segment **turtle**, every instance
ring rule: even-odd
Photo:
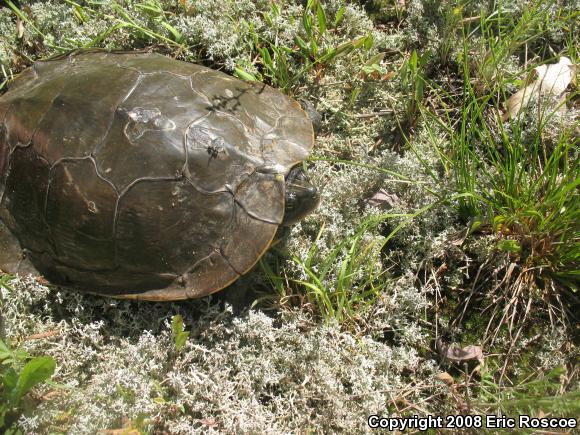
[[[251,270],[272,243],[279,227],[295,224],[318,206],[320,194],[305,172],[304,163],[315,143],[312,121],[297,101],[262,83],[241,80],[219,71],[153,53],[80,50],[36,62],[13,79],[6,93],[0,97],[0,269],[10,273],[34,273],[55,285],[117,298],[164,301],[198,298],[220,291]]]

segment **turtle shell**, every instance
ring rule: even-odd
[[[170,300],[201,297],[224,288],[252,268],[270,244],[284,215],[285,177],[291,168],[307,157],[314,144],[312,123],[296,101],[265,85],[245,82],[213,70],[153,53],[75,52],[32,65],[13,81],[8,91],[0,100],[0,268],[10,272],[35,270],[56,284],[115,297],[154,300]]]

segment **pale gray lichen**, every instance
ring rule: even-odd
[[[54,379],[59,385],[57,399],[42,401],[33,418],[25,416],[19,421],[24,430],[33,432],[45,430],[60,412],[68,412],[66,426],[71,433],[94,433],[103,429],[118,427],[123,417],[135,420],[140,413],[148,416],[151,427],[164,428],[173,433],[188,433],[193,429],[214,432],[292,432],[308,426],[315,432],[340,431],[359,431],[370,413],[385,413],[390,397],[409,383],[406,373],[412,372],[422,377],[431,375],[436,367],[419,356],[406,340],[400,345],[387,345],[367,336],[356,337],[341,331],[339,325],[318,325],[299,312],[290,312],[279,318],[269,317],[262,312],[250,311],[238,316],[215,305],[204,303],[168,304],[116,303],[113,312],[106,302],[96,298],[48,289],[29,280],[19,279],[3,290],[3,311],[9,324],[16,323],[6,334],[15,339],[38,331],[36,324],[57,334],[44,339],[26,340],[22,343],[29,352],[49,354],[57,360],[57,370]],[[126,317],[166,319],[175,310],[182,312],[192,336],[181,351],[176,350],[167,320],[156,328],[146,329],[145,321],[127,334]],[[412,289],[408,301],[417,295]],[[88,309],[76,310],[79,303]]]

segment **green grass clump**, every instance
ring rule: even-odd
[[[452,172],[458,191],[469,194],[458,201],[458,209],[463,218],[479,218],[479,224],[487,223],[501,237],[499,248],[516,256],[524,267],[537,269],[539,276],[556,280],[571,288],[572,281],[567,282],[567,277],[573,278],[579,257],[577,233],[578,200],[576,191],[579,181],[578,176],[577,141],[571,128],[561,128],[553,139],[554,143],[550,144],[544,139],[548,135],[553,136],[554,124],[550,122],[555,114],[549,114],[531,127],[524,116],[502,125],[498,111],[489,119],[488,110],[492,95],[478,99],[468,79],[464,82],[466,93],[461,109],[461,119],[456,122],[449,118],[442,122],[439,118],[430,117],[445,129],[450,145],[449,153],[443,162],[448,170]],[[530,137],[530,128],[536,130]]]
[[[380,248],[378,240],[366,240],[365,235],[369,224],[365,223],[359,228],[356,233],[340,242],[326,255],[320,258],[317,252],[317,244],[324,230],[323,225],[304,259],[294,255],[290,259],[301,272],[302,278],[290,279],[293,285],[287,285],[289,281],[287,277],[283,278],[279,275],[280,271],[274,271],[267,262],[261,261],[262,269],[277,290],[282,300],[289,300],[304,295],[306,299],[301,305],[309,304],[323,319],[345,323],[355,321],[371,306],[385,289],[388,281],[377,257]]]
[[[321,0],[308,0],[300,21],[300,29],[294,38],[293,44],[283,44],[275,34],[273,41],[261,38],[252,26],[246,22],[251,34],[253,45],[252,49],[259,55],[262,72],[258,71],[254,74],[246,71],[242,65],[235,68],[235,75],[243,79],[264,81],[266,79],[274,86],[283,90],[289,92],[308,71],[315,70],[317,81],[323,73],[325,68],[336,59],[359,49],[371,49],[373,42],[372,35],[363,35],[355,39],[335,45],[329,42],[330,31],[335,31],[342,21],[346,9],[342,5],[336,12],[333,19],[330,21]],[[272,3],[270,12],[264,14],[264,19],[267,25],[275,29],[274,23],[280,19],[282,13],[277,3]]]
[[[444,116],[425,109],[423,113],[432,125],[443,130],[448,145],[446,149],[433,142],[445,170],[453,179],[457,192],[465,194],[457,201],[457,209],[462,219],[470,222],[470,232],[479,231],[495,234],[497,238],[497,251],[490,253],[495,258],[500,258],[502,252],[506,259],[505,267],[494,266],[497,285],[491,290],[496,300],[500,298],[504,311],[492,309],[489,327],[496,323],[513,325],[516,319],[524,319],[531,303],[541,298],[550,304],[558,300],[557,311],[567,311],[560,298],[577,290],[578,269],[580,257],[578,225],[579,207],[577,189],[579,182],[578,142],[574,126],[562,112],[562,103],[544,98],[525,108],[523,112],[507,122],[503,122],[500,103],[507,98],[504,88],[505,80],[486,73],[488,63],[494,58],[493,73],[498,74],[498,62],[522,44],[523,28],[537,24],[539,10],[532,9],[536,14],[522,16],[515,29],[508,26],[499,28],[502,43],[488,47],[480,68],[472,75],[472,65],[467,59],[472,48],[468,40],[464,40],[463,88],[458,98],[443,102],[446,97],[439,87],[430,90],[441,105],[458,107],[458,111],[446,111]],[[482,95],[480,85],[483,81],[494,88]],[[491,26],[484,18],[484,30]],[[430,136],[435,138],[436,132],[432,130]],[[496,24],[496,16],[491,19]]]

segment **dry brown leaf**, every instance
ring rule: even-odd
[[[438,374],[434,377],[438,380],[444,383],[449,386],[454,384],[455,382],[454,378],[446,372],[443,372]]]
[[[562,102],[565,98],[565,92],[569,84],[575,81],[576,66],[572,64],[571,60],[566,57],[561,57],[558,63],[541,65],[534,69],[531,76],[532,82],[518,91],[508,99],[506,112],[502,115],[502,122],[517,115],[523,108],[529,104],[532,99],[536,99],[542,95],[552,95],[561,97]]]
[[[387,210],[392,208],[398,202],[399,198],[394,194],[388,193],[386,190],[382,189],[377,192],[371,198],[366,201],[368,205],[376,207],[380,209]]]
[[[450,360],[455,362],[459,361],[470,360],[474,360],[483,361],[483,353],[481,347],[472,345],[467,346],[463,348],[458,347],[453,345],[448,348],[445,357]]]
[[[442,342],[439,338],[436,343],[438,352],[443,359],[454,362],[458,362],[470,360],[477,360],[482,362],[484,358],[481,346],[469,345],[462,348],[454,344],[450,345]]]

